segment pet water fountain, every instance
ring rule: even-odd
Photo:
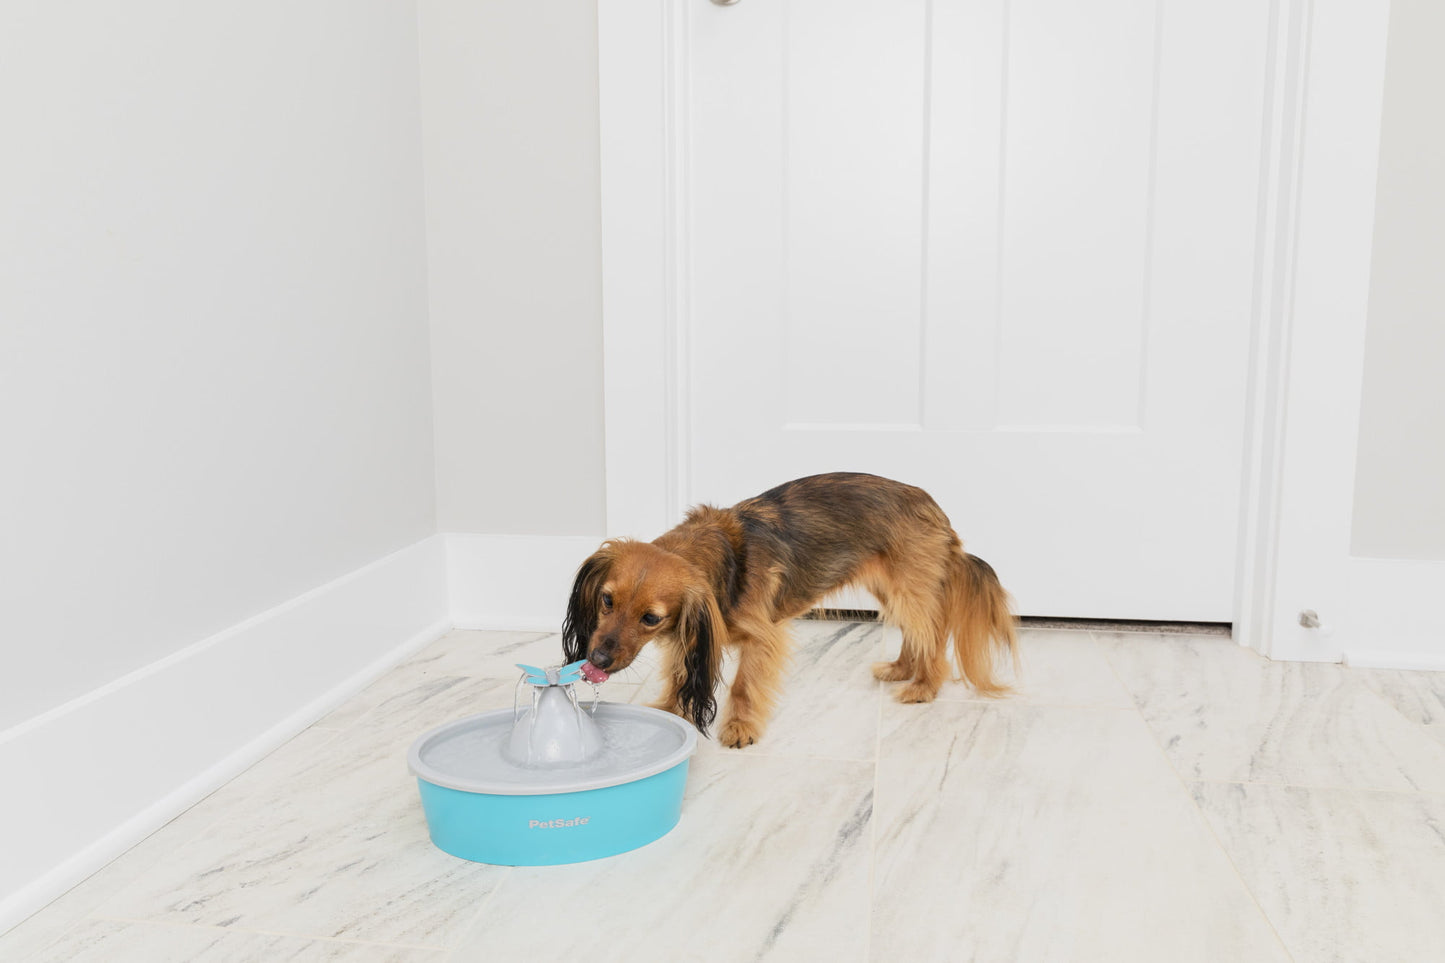
[[[678,822],[689,759],[696,747],[697,732],[685,719],[656,709],[597,701],[584,709],[573,687],[582,680],[582,661],[558,668],[541,669],[522,665],[513,707],[456,720],[425,733],[412,745],[407,761],[417,780],[431,839],[443,851],[468,860],[505,865],[546,865],[590,860],[629,851],[664,836]]]

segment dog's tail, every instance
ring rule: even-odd
[[[947,617],[949,631],[953,638],[957,663],[964,676],[981,695],[1002,695],[1009,691],[1009,685],[999,680],[997,672],[1001,658],[1007,656],[1018,670],[1018,656],[1014,620],[1008,595],[1001,585],[995,571],[986,561],[966,553],[960,547],[951,558],[947,589]]]

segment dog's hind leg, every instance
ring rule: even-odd
[[[876,662],[872,664],[871,671],[875,679],[885,682],[896,682],[909,680],[914,677],[915,669],[912,649],[908,646],[904,645],[898,658],[892,661]],[[868,590],[879,603],[885,621],[894,621],[887,616],[890,610],[890,599],[886,586],[887,582],[886,571],[876,562],[863,568],[859,574],[857,583]]]
[[[896,601],[888,617],[902,629],[903,638],[900,662],[912,668],[912,680],[897,692],[896,697],[899,702],[908,703],[930,702],[935,698],[943,683],[951,675],[947,655],[947,642],[939,600],[933,597],[917,596],[900,604]]]
[[[912,681],[897,692],[899,702],[912,703],[932,701],[951,673],[948,662],[947,636],[942,577],[927,566],[915,563],[901,570],[885,565],[881,560],[863,570],[861,582],[879,599],[884,620],[899,627],[903,637],[899,658],[891,662],[875,663],[872,668],[874,677],[887,682]]]
[[[754,622],[733,626],[730,641],[737,646],[738,664],[718,737],[723,746],[741,748],[754,743],[762,736],[775,706],[788,656],[788,637],[783,625],[764,622]]]

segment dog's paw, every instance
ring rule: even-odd
[[[905,668],[900,660],[892,662],[877,662],[872,664],[872,673],[875,679],[886,682],[904,681],[912,676],[912,669]]]
[[[721,744],[730,748],[741,748],[754,744],[762,734],[761,729],[750,724],[734,719],[724,722],[719,731],[718,739]]]
[[[938,685],[929,685],[922,682],[915,681],[901,688],[897,693],[896,698],[899,703],[909,704],[926,703],[934,700],[939,689]]]

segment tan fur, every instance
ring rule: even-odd
[[[1008,691],[996,674],[998,657],[1016,655],[1014,623],[1007,596],[990,565],[966,552],[941,509],[923,490],[871,475],[838,473],[795,480],[726,510],[700,505],[681,524],[651,543],[611,540],[583,564],[573,589],[563,641],[569,659],[588,657],[613,672],[629,666],[646,642],[657,640],[665,652],[664,691],[658,707],[690,717],[704,731],[711,718],[721,647],[733,647],[739,663],[718,736],[726,746],[742,747],[761,737],[779,696],[790,645],[785,622],[807,611],[828,592],[850,584],[864,587],[879,600],[885,620],[900,627],[904,639],[897,660],[873,665],[873,676],[886,682],[906,682],[896,696],[903,703],[930,702],[950,677],[949,638],[962,676],[981,694],[996,695]],[[657,626],[644,624],[647,613],[664,613]]]

